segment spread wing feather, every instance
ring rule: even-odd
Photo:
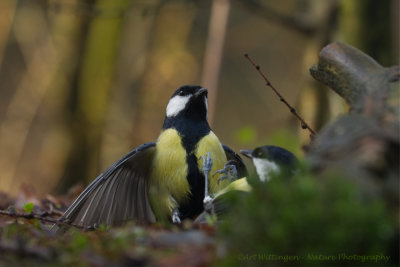
[[[64,214],[61,219],[73,224],[85,227],[91,227],[102,224],[107,225],[118,225],[129,219],[135,219],[142,222],[155,222],[155,216],[151,208],[148,195],[147,175],[155,149],[155,142],[144,144],[132,151],[116,162],[104,172],[97,177],[78,197],[71,205]],[[54,226],[52,231],[57,231],[58,227]]]

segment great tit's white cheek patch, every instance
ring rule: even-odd
[[[279,166],[275,163],[271,161],[265,159],[259,158],[253,158],[253,163],[259,176],[259,177],[262,182],[269,181],[271,172],[277,172],[280,170]]]
[[[173,117],[179,114],[186,106],[191,96],[189,95],[185,96],[181,96],[177,95],[173,97],[172,97],[169,102],[166,109],[166,113],[167,117]]]

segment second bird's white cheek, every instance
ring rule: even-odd
[[[270,176],[271,172],[278,172],[279,170],[279,168],[277,164],[268,160],[260,158],[253,158],[253,163],[255,167],[261,181],[264,182],[268,182],[271,177]]]
[[[167,117],[173,117],[177,115],[183,110],[185,109],[187,103],[188,103],[191,96],[190,95],[186,96],[181,96],[177,95],[170,99],[166,109],[166,113]]]

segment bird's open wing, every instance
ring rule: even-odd
[[[129,219],[135,219],[142,222],[155,222],[155,216],[151,208],[148,195],[147,175],[155,149],[155,142],[144,144],[135,149],[116,162],[104,172],[97,177],[79,196],[71,205],[64,214],[61,219],[73,224],[86,227],[99,226],[100,224],[109,225],[118,225]]]
[[[237,153],[227,146],[223,144],[224,145],[222,145],[226,155],[228,161],[231,160],[232,160],[236,163],[235,164],[237,170],[238,178],[247,177],[248,174],[247,169],[242,159]]]

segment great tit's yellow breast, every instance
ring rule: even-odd
[[[151,169],[150,180],[151,178],[150,197],[154,208],[165,215],[170,213],[176,205],[174,199],[179,202],[186,198],[191,190],[187,179],[188,167],[186,161],[186,151],[182,144],[180,134],[174,129],[165,129],[160,135],[157,141],[156,148]]]
[[[195,155],[198,160],[198,166],[200,171],[202,172],[203,160],[202,162],[201,156],[206,155],[210,151],[210,156],[212,160],[212,168],[210,174],[210,181],[209,190],[211,194],[214,194],[227,185],[229,181],[224,180],[218,184],[217,181],[222,175],[217,173],[214,177],[213,173],[218,170],[223,169],[227,161],[227,158],[224,150],[217,136],[211,131],[199,141],[196,147]]]

